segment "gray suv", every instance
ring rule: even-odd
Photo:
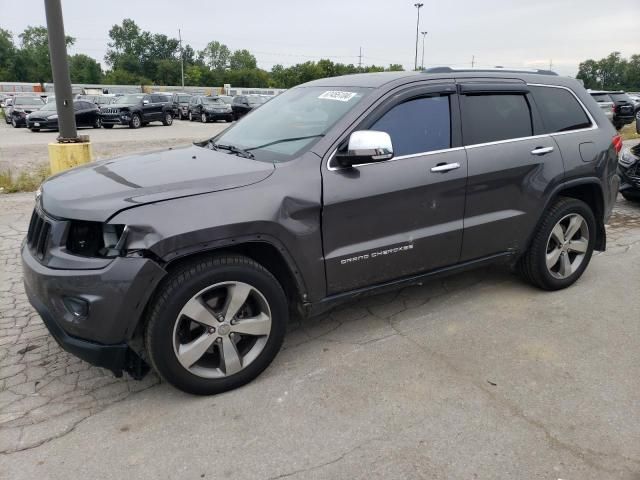
[[[605,223],[611,212],[619,187],[616,165],[621,140],[594,100],[576,81],[547,72],[491,71],[459,71],[439,67],[425,72],[375,73],[322,79],[289,89],[219,135],[192,146],[97,162],[52,177],[41,187],[22,251],[25,287],[31,302],[62,347],[90,363],[139,378],[152,366],[168,383],[195,394],[212,394],[235,388],[255,378],[271,363],[281,346],[290,315],[316,315],[350,298],[493,262],[513,264],[527,281],[545,290],[558,290],[573,284],[588,266],[593,250],[605,250]]]

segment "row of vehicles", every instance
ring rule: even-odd
[[[589,90],[590,95],[594,98],[609,120],[614,124],[615,128],[619,130],[628,124],[632,123],[637,116],[640,116],[640,94],[628,93],[621,91],[601,91]],[[640,125],[636,124],[636,129],[640,134]]]
[[[154,93],[148,94],[140,94],[79,96],[73,102],[78,127],[111,128],[116,125],[128,126],[132,128],[139,128],[153,122],[160,122],[167,126],[172,124],[174,118],[204,122],[222,120],[229,122],[235,121],[266,102],[269,97],[261,95],[215,96],[193,95],[182,93]],[[58,119],[55,102],[51,96],[46,99],[34,96],[19,96],[6,99],[4,104],[5,120],[15,127],[26,127],[35,132],[44,129],[58,129]]]

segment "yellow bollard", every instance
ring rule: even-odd
[[[80,143],[49,143],[48,147],[50,164],[51,174],[55,174],[60,172],[92,161],[92,151],[90,142],[84,142]]]

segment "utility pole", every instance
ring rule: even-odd
[[[79,142],[76,126],[70,77],[61,4],[60,0],[44,0],[47,25],[51,66],[54,85],[56,108],[58,116],[59,130],[58,143],[72,143]]]
[[[551,58],[549,65],[549,69],[550,71],[553,70],[553,61]]]
[[[181,62],[181,77],[182,87],[184,90],[184,55],[182,46],[181,33],[180,29],[178,29],[179,37],[180,50]]]
[[[415,49],[415,53],[414,70],[417,70],[418,47],[419,30],[420,16],[420,9],[425,5],[422,3],[415,3],[414,5],[417,9],[417,15],[416,32]]]
[[[425,44],[425,38],[428,32],[426,31],[422,32],[421,31],[422,37],[422,55],[421,66],[421,70],[424,70],[424,64]]]
[[[358,66],[360,70],[362,67],[362,60],[363,56],[362,51],[362,47],[360,47],[359,56],[359,61]]]
[[[474,68],[475,64],[475,57],[476,56],[472,55],[471,66],[472,70]]]

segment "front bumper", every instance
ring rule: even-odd
[[[27,119],[27,127],[31,129],[32,128],[47,129],[58,130],[58,120],[51,120],[44,118],[35,118],[31,119]]]
[[[131,115],[127,114],[100,114],[101,122],[104,125],[128,125],[131,120]]]
[[[207,115],[208,120],[233,120],[233,113],[230,111],[219,112],[215,112],[205,111],[206,117]]]
[[[129,345],[150,296],[165,272],[161,267],[151,260],[143,258],[116,258],[103,268],[87,270],[67,270],[47,267],[39,262],[25,241],[21,250],[25,291],[32,305],[38,312],[52,335],[65,350],[94,365],[109,369],[119,376],[124,369],[140,377],[145,367]],[[70,301],[87,306],[81,314],[74,313],[69,305]]]
[[[26,113],[25,115],[21,115],[13,114],[12,112],[12,119],[15,119],[15,124],[18,126],[26,126],[27,122],[26,117]]]

